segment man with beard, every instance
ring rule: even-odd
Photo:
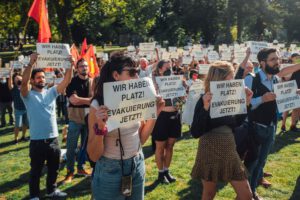
[[[274,142],[275,138],[277,123],[277,117],[276,113],[277,111],[276,96],[273,90],[274,89],[273,85],[278,82],[277,77],[282,77],[286,75],[294,72],[300,69],[300,64],[291,66],[286,68],[281,71],[279,70],[280,64],[280,60],[277,53],[277,49],[269,48],[267,49],[263,49],[259,52],[257,56],[261,69],[255,76],[248,75],[245,79],[245,83],[247,87],[252,89],[253,93],[253,97],[251,101],[252,109],[249,116],[254,123],[255,133],[259,144],[259,148],[257,159],[254,161],[249,163],[245,163],[251,175],[250,178],[250,183],[253,194],[253,199],[261,199],[256,192],[256,188],[259,181],[263,180],[263,169],[265,165],[269,152]],[[270,185],[269,181],[265,185],[271,186]]]
[[[68,195],[56,188],[56,181],[58,173],[60,157],[60,148],[58,142],[58,130],[56,118],[56,99],[58,95],[63,93],[70,81],[72,76],[72,69],[75,61],[70,57],[71,68],[67,70],[64,80],[60,84],[49,89],[45,88],[46,81],[45,80],[45,72],[41,69],[32,69],[38,57],[36,53],[35,53],[30,56],[30,61],[28,65],[25,69],[23,75],[20,92],[27,111],[27,115],[29,120],[30,136],[30,150],[31,166],[29,183],[30,195],[30,199],[38,200],[40,191],[39,185],[41,173],[45,162],[46,161],[48,169],[47,180],[47,197],[64,197]],[[30,87],[29,80],[31,84],[31,89]]]
[[[90,102],[92,97],[92,82],[88,75],[89,70],[87,62],[82,58],[76,63],[77,76],[74,77],[71,82],[68,86],[66,92],[67,96],[69,99],[68,116],[69,114],[69,123],[67,139],[67,154],[66,152],[67,160],[66,164],[67,168],[67,174],[65,178],[64,183],[70,183],[74,177],[74,173],[75,155],[79,138],[81,134],[81,149],[77,155],[77,159],[78,163],[77,168],[77,174],[87,176],[91,174],[84,169],[84,164],[86,157],[86,151],[84,147],[83,149],[87,136],[87,127],[84,120],[86,115],[88,114]]]

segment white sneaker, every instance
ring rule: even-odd
[[[46,194],[46,197],[66,197],[67,195],[67,193],[63,192],[58,189],[55,189],[55,191],[49,194]]]
[[[35,198],[31,198],[30,200],[41,200],[37,197],[33,197]]]

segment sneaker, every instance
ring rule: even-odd
[[[164,173],[164,175],[167,179],[169,183],[172,183],[176,181],[176,177],[175,179],[170,173],[169,170],[166,170]]]
[[[286,126],[284,125],[281,126],[281,131],[285,132],[286,130]]]
[[[45,198],[46,197],[66,197],[67,195],[67,193],[63,192],[58,189],[55,189],[55,191],[49,194],[46,194]]]
[[[68,172],[65,179],[64,179],[63,183],[67,184],[65,183],[71,183],[73,179],[74,175],[74,173],[70,172]]]
[[[264,172],[263,175],[263,177],[272,177],[272,174],[268,172]]]
[[[256,192],[253,194],[253,199],[256,200],[263,200],[262,196],[261,198]]]
[[[295,125],[293,125],[290,127],[290,131],[296,132],[300,132],[300,128],[299,130]]]
[[[169,182],[167,178],[165,177],[164,172],[159,172],[157,181],[160,183],[165,184],[169,184]]]
[[[269,188],[272,184],[267,180],[264,178],[262,178],[259,183],[259,185],[261,185],[265,188]]]
[[[84,169],[78,169],[77,172],[78,175],[85,176],[91,176],[91,173],[88,171]]]

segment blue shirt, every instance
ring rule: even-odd
[[[271,80],[268,79],[267,76],[263,70],[260,70],[258,73],[259,77],[260,75],[261,83],[265,86],[272,92],[273,92],[273,84],[278,82],[278,80],[276,76],[272,76]],[[263,103],[262,96],[254,98],[252,98],[251,103],[252,107],[250,108],[255,109]],[[249,75],[245,77],[245,85],[250,89],[252,88],[253,76]]]
[[[30,140],[37,140],[53,138],[58,137],[58,130],[56,118],[56,99],[58,95],[56,86],[49,89],[45,89],[44,88],[42,92],[38,92],[34,90],[29,91],[28,95],[25,97],[21,96],[26,107],[29,122],[30,134]]]

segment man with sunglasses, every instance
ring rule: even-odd
[[[277,110],[276,97],[273,84],[278,83],[278,77],[280,78],[286,75],[294,72],[300,69],[300,64],[294,65],[286,68],[280,71],[280,60],[276,49],[271,48],[267,48],[262,50],[258,53],[257,57],[261,70],[253,76],[251,75],[246,76],[245,81],[246,86],[253,90],[253,97],[251,101],[252,108],[249,116],[254,123],[255,133],[259,144],[257,158],[255,161],[247,162],[247,158],[245,163],[251,176],[249,181],[253,194],[253,198],[256,200],[262,199],[256,194],[256,188],[260,180],[263,180],[263,170],[270,150],[274,142],[275,138],[277,123]],[[268,186],[272,185],[268,181]]]
[[[79,138],[81,135],[81,148],[77,156],[78,165],[77,166],[77,174],[87,176],[91,174],[84,169],[84,165],[86,158],[86,151],[84,147],[85,141],[87,137],[87,129],[85,121],[85,117],[88,113],[91,99],[92,95],[92,82],[88,75],[89,70],[88,63],[83,59],[79,59],[76,65],[77,76],[73,77],[71,81],[66,90],[66,93],[69,100],[68,114],[69,116],[69,123],[67,139],[67,154],[66,152],[67,160],[66,164],[67,168],[67,174],[64,183],[69,183],[73,180],[74,174],[75,156]]]

